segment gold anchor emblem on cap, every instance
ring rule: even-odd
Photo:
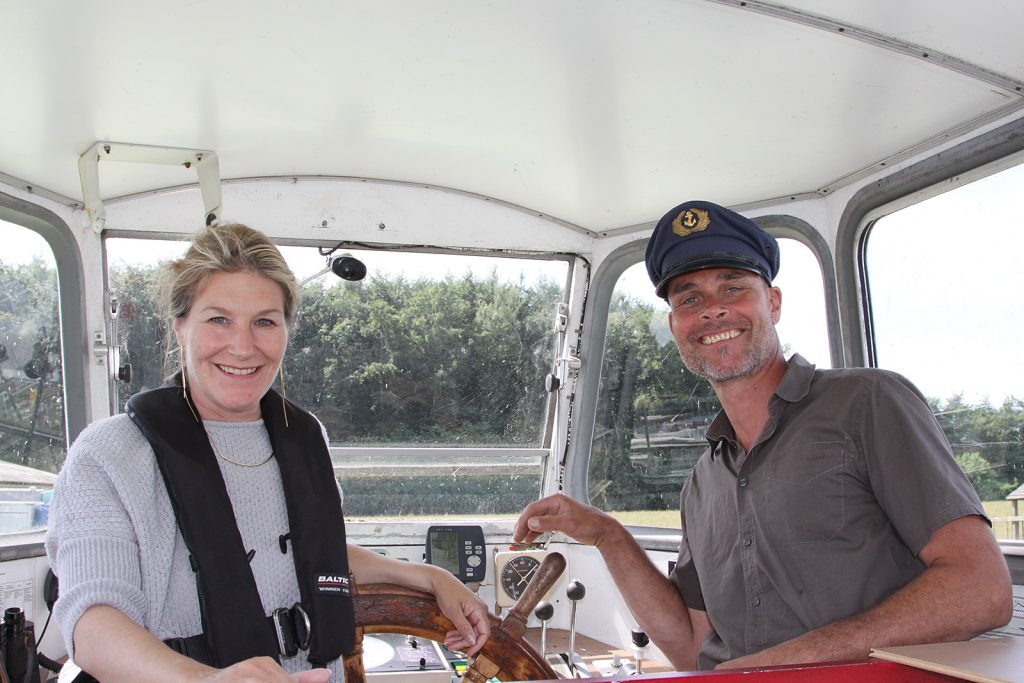
[[[683,211],[673,220],[672,225],[673,232],[681,237],[685,237],[693,233],[705,230],[710,225],[710,218],[708,210],[696,208],[688,208]]]

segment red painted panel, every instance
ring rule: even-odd
[[[653,674],[587,679],[593,681],[612,681],[624,683],[639,681],[646,683],[677,683],[684,680],[688,683],[697,679],[706,679],[711,683],[819,683],[823,681],[830,683],[940,683],[959,682],[965,680],[882,660],[869,659],[844,662],[835,662],[778,667],[698,672],[686,672],[667,674]]]

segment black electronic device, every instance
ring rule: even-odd
[[[19,607],[11,607],[4,611],[2,626],[0,626],[0,658],[5,674],[4,680],[14,683],[40,683],[34,628],[33,622],[26,619],[23,610]]]
[[[486,577],[485,542],[482,527],[474,525],[435,525],[428,528],[426,546],[426,563],[444,568],[465,583],[472,582],[482,582]]]

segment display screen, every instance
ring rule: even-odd
[[[430,536],[430,553],[431,563],[457,575],[460,571],[458,535],[454,532],[444,532],[434,531]]]
[[[431,564],[443,568],[464,582],[482,582],[486,576],[484,529],[476,525],[444,525],[428,527],[425,549],[426,561]]]

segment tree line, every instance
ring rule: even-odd
[[[376,275],[362,282],[327,285],[318,281],[304,287],[303,301],[284,363],[285,393],[321,417],[335,443],[442,446],[541,446],[548,412],[544,376],[552,370],[554,305],[562,299],[562,286],[549,281],[511,282],[468,274],[435,280]],[[676,506],[683,475],[703,449],[700,434],[720,407],[709,384],[684,369],[662,314],[643,302],[618,293],[612,299],[602,360],[603,368],[589,474],[591,498],[609,509],[670,509]],[[0,458],[50,471],[58,470],[64,448],[45,434],[64,431],[55,272],[39,260],[24,265],[0,265]],[[1012,397],[996,405],[956,396],[929,401],[961,465],[984,500],[1001,499],[1024,479],[1024,401]],[[121,388],[122,401],[138,390],[161,384],[169,368],[163,323],[157,310],[153,267],[114,264],[110,282],[119,294],[118,334],[124,360],[132,365],[131,383]],[[479,490],[498,500],[502,491],[491,482]],[[528,491],[536,482],[519,480],[513,486]],[[25,436],[30,427],[37,433],[36,442]]]
[[[435,280],[382,276],[327,287],[315,282],[303,288],[303,299],[284,360],[285,393],[291,398],[319,416],[334,442],[353,444],[376,443],[443,446],[538,446],[541,440],[545,406],[544,375],[550,371],[553,357],[551,332],[556,302],[561,299],[561,287],[547,280],[531,284],[501,282],[494,273],[482,279],[468,275]],[[119,337],[134,371],[124,396],[161,384],[168,372],[164,328],[156,307],[156,293],[152,269],[126,266],[113,269],[112,281],[120,293]]]

